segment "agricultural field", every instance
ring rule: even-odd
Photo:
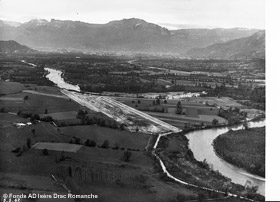
[[[57,151],[72,152],[77,152],[83,146],[74,144],[66,143],[56,143],[50,142],[52,143],[46,142],[37,142],[31,147],[34,149],[43,150],[45,149],[53,151]]]
[[[0,95],[5,95],[12,94],[20,92],[24,89],[24,85],[20,83],[16,82],[7,82],[0,80]]]
[[[219,97],[221,98],[213,97],[198,97],[196,98],[192,98],[192,101],[200,103],[206,103],[210,105],[214,105],[219,106],[223,108],[227,109],[231,107],[236,107],[240,108],[243,106],[237,102],[233,99],[228,97]]]
[[[119,129],[112,129],[104,127],[102,127],[94,125],[90,125],[86,126],[74,126],[62,127],[60,128],[60,132],[64,135],[70,137],[74,137],[74,136],[81,139],[85,141],[88,139],[90,140],[94,140],[97,144],[98,145],[102,145],[102,144],[105,140],[109,140],[110,147],[115,147],[117,144],[119,148],[127,148],[144,150],[146,146],[149,139],[150,135],[138,133],[132,133],[128,131],[124,131]]]
[[[29,118],[25,118],[21,117],[16,114],[17,110],[23,109],[27,112],[38,113],[42,116],[47,115],[52,116],[61,121],[75,118],[79,110],[85,108],[68,99],[47,95],[56,91],[49,88],[48,91],[36,93],[22,92],[5,96],[1,96],[1,104],[4,104],[5,112],[0,114],[0,140],[1,154],[0,165],[1,193],[10,190],[27,193],[30,189],[35,193],[45,192],[46,193],[68,193],[62,186],[63,183],[75,193],[91,193],[94,189],[94,194],[98,194],[101,200],[116,202],[136,200],[141,201],[153,201],[158,200],[167,202],[175,198],[179,194],[186,196],[198,197],[196,192],[185,188],[175,183],[171,183],[166,184],[161,178],[158,171],[155,167],[155,161],[144,151],[150,139],[150,135],[139,133],[132,133],[126,130],[114,129],[92,125],[84,125],[57,127],[53,124],[42,121],[20,127],[16,127],[15,123],[25,123],[30,122]],[[82,175],[84,171],[93,175],[92,180],[86,180],[78,175],[72,176],[65,176],[65,169],[70,167],[82,169]],[[131,157],[128,163],[123,160],[125,149],[129,149],[131,153]],[[98,144],[94,147],[84,145],[87,139],[93,140]],[[105,140],[109,140],[109,148],[103,148],[99,147]],[[73,136],[80,139],[80,144],[68,144],[74,139]],[[62,181],[56,184],[50,175],[53,175]],[[94,113],[89,110],[89,116],[98,116],[98,113]],[[128,189],[127,199],[122,198],[122,194],[127,193]],[[47,149],[48,152],[44,154],[42,149]],[[49,110],[45,115],[45,109]],[[25,95],[29,98],[24,100]],[[14,113],[7,113],[8,110]],[[114,147],[118,145],[118,150]],[[77,148],[72,151],[71,148]],[[54,93],[53,95],[61,95]]]
[[[179,128],[184,129],[185,124],[202,124],[211,126],[214,119],[218,120],[218,124],[226,124],[227,120],[223,118],[218,116],[219,108],[212,106],[208,106],[200,102],[196,102],[195,98],[189,98],[186,100],[161,100],[158,104],[156,99],[146,99],[142,98],[134,99],[115,98],[125,104],[138,110],[144,111],[146,113],[161,120]],[[182,108],[182,114],[176,114],[176,104],[180,101]]]
[[[55,184],[51,177],[47,176],[32,175],[24,174],[12,173],[8,173],[0,172],[0,187],[1,185],[0,194],[2,195],[5,193],[11,193],[20,195],[23,194],[28,195],[29,193],[44,194],[42,193],[49,194],[55,193],[62,194],[66,194],[66,193],[62,186],[57,186],[59,185]],[[66,199],[68,200],[59,200],[65,202],[69,201],[70,202],[74,202],[74,200],[70,199]],[[53,202],[57,201],[57,199],[48,199],[49,202]],[[43,199],[39,199],[41,200],[36,200],[40,202],[46,201]],[[22,199],[20,200],[22,201],[26,201],[28,200]]]
[[[179,194],[190,195],[196,196],[195,192],[181,187],[174,183],[165,184],[154,170],[154,161],[143,151],[131,151],[132,155],[129,163],[122,160],[124,150],[109,149],[103,148],[83,146],[75,153],[65,150],[64,155],[69,159],[66,161],[58,161],[62,154],[61,151],[55,151],[50,147],[55,147],[59,144],[76,145],[74,144],[67,144],[71,138],[60,134],[53,124],[43,123],[38,123],[34,125],[17,128],[9,124],[4,128],[1,127],[1,156],[6,157],[1,159],[0,168],[2,173],[0,173],[1,185],[6,188],[0,190],[2,191],[12,189],[25,190],[32,189],[35,193],[47,190],[50,193],[65,193],[63,187],[55,183],[50,176],[51,174],[64,180],[61,170],[70,166],[74,168],[81,167],[96,174],[94,181],[82,180],[78,176],[65,178],[66,185],[77,193],[81,190],[83,194],[90,193],[94,190],[94,194],[98,194],[104,200],[109,201],[129,201],[134,197],[139,200],[154,201],[157,197],[163,201],[167,201]],[[26,143],[27,138],[31,138],[31,145],[35,145],[29,149],[26,147],[24,152],[19,156],[10,151],[18,147],[23,147]],[[100,135],[105,134],[106,138],[110,140],[114,139],[122,143],[124,136],[122,136],[119,141],[117,135],[112,133],[113,129],[111,129],[106,133],[103,127],[100,131]],[[141,148],[145,145],[148,135],[138,134],[129,140],[130,142],[135,141],[134,144],[140,145],[138,135],[144,137]],[[48,155],[43,155],[41,149],[36,149],[37,145],[42,143],[47,144],[48,151]],[[14,115],[9,115],[5,113],[1,120],[13,120],[18,117]],[[127,199],[123,199],[120,194],[127,192],[127,189],[131,191]],[[144,176],[144,181],[134,181],[140,176]],[[76,136],[83,134],[80,129],[75,131],[80,131]],[[36,129],[35,134],[32,133],[32,129]],[[122,131],[128,136],[129,132]],[[64,127],[60,130],[66,129],[68,127]],[[110,135],[115,137],[110,139]],[[40,184],[40,180],[45,182]],[[114,200],[112,200],[112,196],[115,196]],[[169,192],[168,197],[165,193]],[[95,131],[99,131],[97,127]]]
[[[69,99],[67,99],[60,97],[45,95],[29,93],[30,92],[21,92],[19,93],[3,96],[2,95],[0,99],[1,107],[5,109],[5,111],[17,113],[19,111],[27,112],[35,114],[44,114],[46,109],[48,110],[48,113],[52,113],[70,111],[76,110],[77,112],[81,108],[77,103],[69,101]]]
[[[216,115],[198,115],[197,117],[193,117],[184,115],[170,114],[161,113],[151,112],[147,112],[147,114],[148,114],[155,117],[167,122],[167,123],[170,122],[168,121],[181,123],[181,128],[185,126],[183,125],[186,123],[196,124],[200,124],[202,123],[205,125],[212,125],[212,123],[213,119],[217,119],[220,124],[226,124],[227,122],[225,119]]]
[[[76,119],[77,113],[79,112],[75,111],[66,111],[64,112],[59,112],[51,113],[39,114],[40,118],[41,117],[51,116],[54,120],[67,120]]]

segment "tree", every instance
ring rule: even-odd
[[[178,101],[176,107],[176,114],[181,114],[183,110],[182,106],[180,101]]]
[[[180,193],[176,195],[176,202],[183,202],[187,201],[187,198],[184,194],[180,194]]]
[[[22,115],[22,111],[20,109],[17,113],[18,116],[21,116]]]
[[[247,121],[246,120],[243,124],[243,128],[246,130],[249,130],[249,126]]]
[[[156,104],[159,105],[160,105],[160,99],[158,97],[156,100]]]
[[[48,150],[47,149],[43,149],[42,152],[43,155],[48,155]]]
[[[206,159],[205,158],[202,162],[202,164],[204,168],[209,170],[210,167]]]
[[[90,140],[88,138],[85,142],[85,146],[90,146]]]
[[[76,138],[75,136],[75,144],[80,144],[80,138]]]
[[[256,193],[258,190],[258,186],[252,186],[251,188],[251,192],[254,193]]]
[[[50,116],[44,116],[46,117],[42,117],[41,120],[42,121],[48,122],[52,122],[53,120],[54,119]]]
[[[118,149],[117,150],[119,149],[119,144],[117,143],[114,144],[114,149]]]
[[[63,151],[61,151],[60,155],[60,159],[58,160],[63,161],[65,160],[65,152]]]
[[[108,140],[104,140],[103,144],[100,146],[103,148],[109,148],[109,141]]]
[[[123,157],[123,161],[128,162],[130,161],[132,154],[132,152],[126,150],[125,152],[124,150]]]
[[[83,118],[84,117],[86,113],[85,114],[84,110],[79,110],[77,116],[75,117],[79,118]]]
[[[25,95],[23,99],[24,101],[29,99],[28,95],[27,95],[26,96]]]
[[[96,145],[96,142],[93,140],[90,141],[90,146],[93,147],[97,146]]]
[[[206,197],[204,193],[203,192],[199,192],[198,195],[198,199],[200,200],[204,200]]]
[[[212,121],[212,125],[215,126],[216,126],[220,123],[219,122],[217,119],[213,119]]]
[[[33,117],[34,120],[40,120],[40,116],[38,114],[34,114]]]
[[[138,100],[138,104],[142,103],[140,102],[142,101]]]
[[[33,129],[31,130],[31,131],[34,136],[36,131],[37,130]]]
[[[29,138],[27,138],[26,143],[27,147],[30,148],[31,148],[31,139]]]
[[[122,123],[120,126],[120,129],[123,130],[125,129],[125,124]]]

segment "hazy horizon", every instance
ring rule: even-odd
[[[239,27],[219,27],[207,25],[186,24],[179,24],[161,23],[156,23],[148,21],[144,19],[140,19],[145,21],[147,21],[145,22],[156,24],[162,27],[164,27],[170,30],[189,29],[232,29],[236,28],[245,29],[250,29],[265,30],[265,28],[257,28]],[[58,19],[54,18],[48,19],[38,18],[34,18],[23,22],[6,20],[0,19],[1,20],[12,26],[16,26],[29,22],[33,20],[46,20],[49,22],[52,20],[68,21],[79,22],[87,23],[92,24],[106,24],[113,21],[118,21],[126,19],[131,19],[136,17],[131,17],[129,18],[117,19],[113,19],[109,21],[104,23],[100,23],[88,22],[79,20],[63,19]],[[139,19],[141,18],[136,18]]]
[[[51,0],[47,1],[35,0],[27,0],[23,1],[17,0],[0,0],[0,19],[4,21],[11,21],[23,23],[35,19],[45,19],[49,21],[52,19],[64,20],[79,21],[95,24],[104,24],[114,20],[118,20],[130,18],[137,18],[171,29],[200,28],[235,28],[237,27],[244,28],[265,29],[265,0],[210,0],[178,0],[174,1],[170,0],[151,0],[147,1],[125,0],[114,1],[106,0],[101,1],[93,0],[83,0],[83,2],[75,0]]]

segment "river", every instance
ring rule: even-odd
[[[80,89],[78,85],[73,85],[66,82],[64,80],[62,77],[62,72],[59,70],[57,70],[49,68],[43,68],[49,73],[46,75],[46,79],[47,78],[54,83],[60,88],[70,90],[80,91]]]
[[[248,179],[253,185],[259,186],[258,193],[265,195],[265,179],[256,175],[251,174],[244,170],[230,164],[218,157],[215,152],[212,145],[214,139],[218,136],[230,130],[238,130],[243,128],[242,124],[240,125],[231,127],[227,127],[211,129],[195,131],[187,134],[186,136],[189,140],[189,146],[193,153],[195,158],[200,161],[205,160],[212,165],[214,170],[219,170],[219,172],[228,177],[235,183],[242,184],[240,185],[244,185]],[[261,127],[265,126],[265,120],[261,121],[255,122],[249,122],[249,127]]]

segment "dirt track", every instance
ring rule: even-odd
[[[138,127],[140,132],[149,133],[160,133],[173,132],[177,132],[181,131],[181,130],[173,126],[162,121],[147,114],[130,107],[111,98],[103,96],[98,96],[78,93],[65,90],[61,90],[61,92],[70,98],[82,105],[94,111],[101,112],[115,120],[120,123],[124,123],[132,129]],[[135,120],[145,122],[146,126],[140,126],[135,123]]]

